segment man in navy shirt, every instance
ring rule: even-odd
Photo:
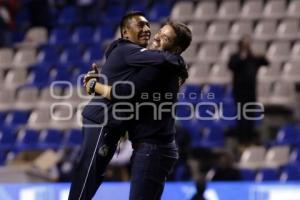
[[[130,85],[126,83],[115,84],[111,87],[100,83],[96,83],[95,92],[104,96],[120,106],[125,106],[127,114],[126,117],[131,116],[131,120],[126,119],[127,129],[129,132],[129,137],[133,144],[134,152],[132,158],[132,166],[131,170],[132,178],[130,194],[130,200],[141,199],[146,199],[153,200],[160,199],[165,181],[174,164],[178,157],[177,149],[174,141],[175,137],[174,124],[174,113],[172,109],[177,97],[180,76],[175,68],[164,68],[162,69],[150,67],[146,67],[129,77],[128,81],[132,81],[134,88]],[[155,36],[152,44],[152,48],[166,50],[177,55],[180,62],[185,63],[179,55],[187,48],[191,41],[191,32],[185,25],[173,22],[168,22]],[[88,92],[90,88],[88,86],[91,79],[86,78],[85,85]],[[134,94],[132,98],[127,98],[125,102],[123,98],[130,96],[131,93]],[[114,106],[115,111],[118,106]]]
[[[100,185],[103,179],[103,174],[108,163],[111,159],[115,151],[119,138],[125,132],[126,127],[122,120],[115,119],[112,114],[113,103],[97,94],[84,109],[82,114],[83,118],[83,125],[84,141],[81,154],[74,168],[74,174],[69,195],[69,199],[91,199]],[[150,36],[150,30],[149,23],[145,18],[142,13],[136,12],[125,15],[120,24],[122,38],[112,43],[106,53],[107,60],[102,69],[101,74],[105,75],[108,81],[107,84],[111,85],[120,80],[126,80],[140,69],[149,66],[160,68],[171,68],[179,73],[184,72],[184,66],[179,56],[161,51],[152,51],[144,49],[148,44]],[[93,78],[87,85],[92,94],[97,82]],[[98,80],[102,83],[107,83],[102,79]]]

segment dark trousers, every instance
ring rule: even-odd
[[[254,128],[255,124],[255,120],[246,118],[243,113],[243,110],[241,110],[241,118],[237,120],[237,128],[236,126],[237,133],[237,137],[240,143],[246,144],[249,143],[251,144],[253,142],[257,139],[257,135]],[[233,91],[234,99],[236,103],[236,105],[240,104],[241,108],[243,109],[246,104],[249,103],[256,103],[256,92],[255,85],[254,83],[253,87],[249,87],[235,86]],[[258,113],[251,112],[246,114],[248,115],[246,116],[253,118],[258,115],[256,114]],[[247,109],[258,109],[253,105],[249,106],[251,105],[247,106]]]
[[[129,200],[160,200],[164,187],[164,185],[168,175],[172,170],[178,158],[178,151],[175,142],[165,145],[160,145],[144,143],[133,145],[134,151],[131,160],[132,163],[131,168],[131,177],[130,196]]]
[[[101,184],[103,180],[105,170],[116,150],[118,142],[123,132],[119,129],[118,131],[112,130],[111,128],[98,126],[94,123],[84,118],[83,123],[83,128],[84,140],[80,156],[79,155],[78,159],[75,164],[73,172],[71,185],[69,197],[69,200],[90,200],[95,194],[98,188]]]

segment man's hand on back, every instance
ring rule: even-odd
[[[83,85],[86,86],[89,81],[89,80],[94,79],[94,78],[98,80],[99,76],[99,72],[96,64],[94,62],[92,65],[92,70],[88,71],[88,72],[84,77],[83,81]]]
[[[86,92],[90,94],[90,82],[94,79],[98,81],[99,77],[99,72],[97,67],[98,67],[96,63],[93,63],[92,66],[92,70],[89,71],[84,77],[83,81],[83,85],[85,88]]]
[[[96,78],[92,78],[88,80],[84,85],[86,92],[91,95],[92,93],[93,95],[94,91],[91,91],[91,86],[93,81],[94,82],[94,81],[97,82]],[[95,86],[94,84],[93,88],[94,90]],[[93,83],[95,84],[97,83],[95,83]]]

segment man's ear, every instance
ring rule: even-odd
[[[122,36],[125,40],[126,38],[127,32],[126,28],[123,28],[122,31]]]

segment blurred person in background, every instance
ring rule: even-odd
[[[27,3],[27,7],[29,12],[29,16],[30,24],[32,27],[45,27],[49,29],[51,26],[51,18],[53,17],[51,12],[50,1],[46,0],[44,1],[36,0],[32,0]]]
[[[257,80],[256,79],[257,73],[260,67],[268,65],[270,63],[264,55],[259,55],[252,51],[251,46],[251,40],[250,36],[246,35],[239,40],[238,45],[238,51],[230,56],[228,66],[229,70],[231,70],[233,74],[233,95],[236,105],[243,109],[247,103],[256,103],[256,84]],[[240,144],[245,145],[250,145],[254,143],[258,143],[259,141],[258,135],[255,130],[255,120],[249,119],[243,114],[243,110],[241,110],[241,117],[237,120],[236,135]],[[257,113],[253,112],[247,114],[248,116],[253,117],[257,116]],[[252,105],[247,106],[247,109],[256,109],[256,106],[252,104]]]
[[[204,193],[206,189],[206,182],[204,177],[201,178],[195,182],[196,189],[196,193],[194,195],[191,200],[205,200],[204,195]]]
[[[215,154],[212,149],[204,148],[190,148],[189,150],[187,162],[188,164],[188,171],[189,169],[191,175],[191,179],[194,181],[196,188],[196,193],[192,198],[191,200],[204,200],[204,194],[206,187],[206,176],[208,172],[213,166],[215,159]]]
[[[118,172],[119,176],[117,180],[127,181],[130,179],[129,172],[128,174],[130,167],[130,160],[132,153],[132,145],[130,141],[128,139],[128,134],[127,134],[119,140],[119,147],[115,153],[109,165],[109,167]]]
[[[6,1],[0,0],[0,47],[3,46],[7,46],[11,45],[11,39],[12,41],[11,34],[11,30],[12,32],[15,28],[15,16],[17,9],[19,6],[19,1],[17,0],[12,0]]]
[[[207,177],[208,180],[217,181],[237,181],[241,180],[241,176],[239,170],[234,167],[234,161],[233,156],[226,152],[222,151],[220,152],[216,152],[216,162],[213,168],[208,172]]]

